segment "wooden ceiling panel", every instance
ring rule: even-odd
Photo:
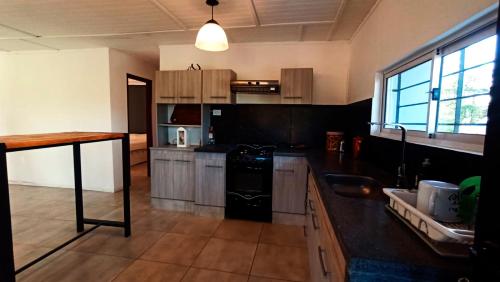
[[[317,0],[313,1],[309,0],[253,0],[262,25],[271,24],[301,22],[312,22],[333,21],[340,6],[340,0]]]
[[[147,0],[50,0],[46,1],[32,0],[22,1],[4,1],[0,6],[1,23],[31,33],[39,35],[66,35],[99,34],[134,32],[162,30],[179,29],[178,25],[153,4]]]

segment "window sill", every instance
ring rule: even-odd
[[[409,135],[406,140],[409,143],[421,145],[443,149],[451,150],[464,153],[472,154],[482,156],[483,154],[483,145],[473,144],[454,141],[438,139],[434,139],[422,137],[413,136]],[[377,137],[386,138],[401,141],[401,135],[399,134],[389,133],[377,131],[372,129],[371,135]]]

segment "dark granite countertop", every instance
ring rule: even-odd
[[[465,277],[470,270],[470,264],[467,260],[446,258],[441,257],[435,253],[413,232],[385,209],[388,199],[380,190],[380,196],[372,199],[349,198],[336,194],[327,183],[323,173],[351,174],[369,176],[376,179],[386,187],[393,186],[395,177],[381,170],[374,165],[363,161],[353,160],[347,156],[336,154],[329,154],[322,150],[308,150],[303,153],[307,158],[313,174],[317,182],[319,191],[339,240],[348,265],[348,276],[351,281],[384,281],[388,280],[421,281],[457,281],[457,277]]]
[[[228,153],[237,147],[235,146],[237,145],[229,144],[207,144],[209,145],[204,145],[199,147],[194,150],[196,152],[219,153]]]

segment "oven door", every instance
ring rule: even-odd
[[[260,195],[272,195],[272,163],[268,162],[262,162],[260,163],[232,163],[229,168],[228,175],[228,185],[227,190],[233,192],[243,195],[249,195],[253,196]]]

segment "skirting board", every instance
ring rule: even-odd
[[[273,223],[278,224],[290,225],[303,226],[305,225],[305,216],[306,215],[285,213],[273,212],[272,221]]]

